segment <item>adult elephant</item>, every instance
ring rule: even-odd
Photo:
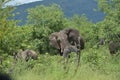
[[[109,43],[109,50],[111,55],[116,54],[116,53],[119,49],[120,47],[120,43],[119,42],[111,41]]]
[[[14,55],[14,59],[17,60],[18,60],[18,58],[22,60],[27,61],[31,58],[31,59],[36,60],[38,59],[38,56],[36,52],[32,50],[23,50],[18,53],[15,53]]]
[[[82,49],[80,50],[84,49],[85,45],[85,42],[83,38],[80,34],[78,30],[71,28],[66,28],[65,30],[64,28],[64,33],[67,34],[68,38],[68,42],[69,41],[71,45],[74,45],[78,47],[76,48]]]
[[[50,42],[50,46],[51,45],[56,48],[60,51],[60,55],[63,56],[65,62],[67,62],[68,58],[68,53],[72,52],[76,52],[77,58],[77,62],[79,66],[80,56],[80,52],[79,54],[80,51],[77,47],[72,45],[69,43],[67,34],[65,34],[64,30],[59,31],[61,32],[55,32],[51,34],[50,34],[49,38]]]

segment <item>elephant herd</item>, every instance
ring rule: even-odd
[[[65,62],[65,64],[68,60],[69,53],[72,52],[76,53],[76,56],[78,65],[79,65],[80,59],[80,53],[83,48],[84,50],[85,44],[85,42],[83,38],[79,32],[78,30],[71,28],[68,28],[61,30],[58,32],[54,32],[49,35],[49,43],[50,45],[58,50],[60,56],[63,56],[63,58]],[[36,60],[38,59],[38,56],[36,52],[32,50],[26,50],[22,49],[22,50],[18,52],[14,52],[14,58],[17,62],[18,59],[22,60],[27,61],[31,59]]]
[[[76,52],[77,56],[77,59],[79,63],[80,56],[80,52],[83,48],[84,50],[85,44],[85,43],[84,39],[81,35],[78,30],[71,28],[67,28],[65,29],[64,29],[58,32],[54,32],[50,34],[49,38],[50,42],[50,46],[51,45],[57,49],[58,49],[60,55],[64,57],[64,58],[68,58],[68,53],[72,52]],[[116,53],[120,48],[120,40],[116,41],[110,41],[108,44],[108,48],[111,55],[116,54]],[[100,45],[104,45],[105,43],[105,39],[103,38],[101,38],[99,44]]]
[[[73,28],[66,28],[62,30],[61,30],[58,32],[54,32],[49,35],[49,43],[50,45],[58,50],[60,56],[63,56],[63,59],[65,63],[68,61],[69,53],[73,52],[76,53],[77,64],[79,65],[80,59],[81,49],[82,51],[85,47],[85,42],[84,38],[83,38],[78,30]],[[31,60],[29,59],[37,60],[38,58],[38,54],[33,50],[23,50],[25,49],[22,50],[18,52],[14,52],[14,59],[17,61],[19,59],[26,61]],[[120,47],[120,43],[118,42],[110,41],[109,44],[109,48],[110,54],[115,54],[119,48]],[[105,41],[103,37],[100,41],[99,45],[104,45],[105,43]],[[0,56],[0,64],[2,64],[2,59]]]
[[[120,51],[120,40],[116,41],[110,40],[112,41],[108,41],[108,45],[109,53],[112,55],[116,54],[119,49]],[[99,44],[100,45],[104,45],[105,43],[105,42],[104,38],[101,38]]]

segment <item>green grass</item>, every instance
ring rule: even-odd
[[[72,67],[71,65],[69,69],[67,72],[64,70],[59,66],[60,67],[53,67],[56,69],[50,68],[52,69],[45,68],[45,69],[44,71],[40,70],[42,71],[40,72],[41,71],[37,72],[33,70],[34,69],[26,71],[22,72],[22,73],[21,75],[17,75],[16,78],[16,80],[119,80],[119,76],[118,76],[120,73],[114,72],[110,71],[112,72],[107,73],[101,72],[98,70],[93,70],[87,65],[82,65],[78,70],[76,73],[77,74],[73,74],[75,73],[73,68],[76,66]],[[38,69],[38,71],[40,67],[41,68],[40,66]]]
[[[64,66],[62,62],[62,57],[56,55],[54,56],[49,55],[48,53],[44,55],[39,55],[39,59],[36,61],[31,60],[28,62],[20,62],[22,61],[16,62],[18,63],[14,65],[14,69],[12,73],[10,74],[13,78],[15,80],[119,80],[120,78],[120,55],[116,56],[112,56],[110,55],[108,50],[104,47],[105,48],[100,47],[99,49],[94,48],[88,49],[86,51],[86,49],[81,52],[81,54],[80,67],[75,71],[76,69],[75,56],[76,55],[71,53],[71,56],[67,65],[67,68],[65,69],[63,68]],[[6,71],[8,70],[7,68]]]

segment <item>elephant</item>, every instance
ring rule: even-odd
[[[78,30],[71,28],[67,28],[65,29],[64,30],[65,34],[67,34],[68,38],[68,40],[71,44],[72,45],[78,46],[76,47],[82,50],[83,48],[84,50],[85,42],[83,38],[80,34]]]
[[[77,56],[77,61],[79,66],[80,58],[80,54],[79,53],[80,51],[76,46],[72,45],[69,43],[67,34],[65,34],[64,30],[62,30],[58,32],[51,33],[49,37],[50,43],[50,45],[56,48],[60,51],[60,55],[63,56],[65,63],[68,61],[68,53],[73,52],[75,52]]]
[[[120,42],[112,41],[110,41],[109,44],[109,50],[111,55],[114,54],[116,54],[117,50],[118,51],[120,47]]]
[[[15,53],[14,55],[14,59],[17,60],[18,60],[18,58],[22,60],[28,61],[30,58],[34,60],[37,60],[38,58],[38,56],[36,52],[32,50],[22,50],[18,53]]]
[[[120,43],[119,42],[111,41],[109,43],[109,50],[111,55],[116,54],[116,52],[117,52],[120,45]]]

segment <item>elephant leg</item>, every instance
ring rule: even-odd
[[[61,52],[61,49],[58,49],[60,57],[61,56],[63,56],[63,52]]]
[[[68,61],[68,54],[69,50],[68,49],[64,49],[63,56],[64,62],[67,63]]]
[[[71,46],[70,50],[71,48],[71,52],[75,52],[76,54],[76,61],[77,59],[76,63],[77,61],[77,66],[79,66],[80,60],[80,49],[79,49],[75,46]]]
[[[63,59],[64,69],[66,69],[68,61],[68,53],[70,52],[68,48],[64,49],[63,55]]]
[[[77,46],[70,46],[69,50],[70,48],[70,52],[74,52],[79,53],[80,51],[79,47],[78,49]]]

